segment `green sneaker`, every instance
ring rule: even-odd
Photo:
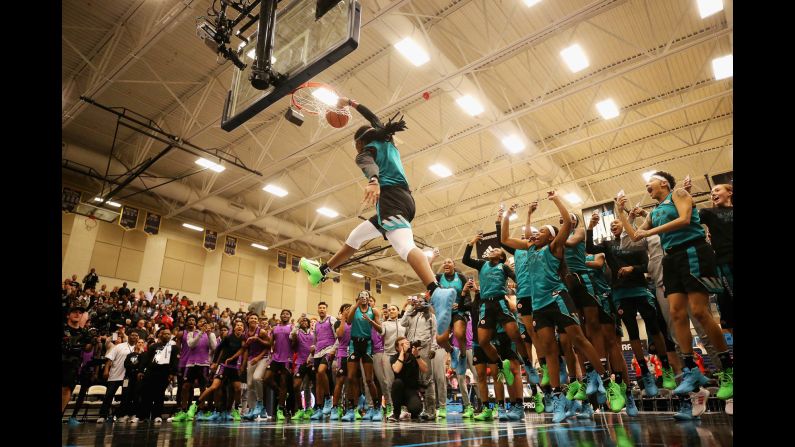
[[[354,410],[354,420],[358,421],[363,419],[361,414],[358,408]]]
[[[503,360],[502,365],[502,372],[505,378],[507,386],[512,386],[514,382],[514,375],[511,370],[510,367],[510,361],[508,360]]]
[[[311,285],[316,287],[324,280],[324,276],[319,267],[317,263],[308,259],[301,257],[299,264],[300,268],[308,275],[308,278]]]
[[[543,387],[549,385],[550,381],[548,370],[548,368],[546,364],[545,364],[541,366],[542,372],[542,378],[539,384]]]
[[[574,395],[574,400],[584,401],[588,399],[587,397],[586,390],[587,387],[582,382],[578,380],[580,384],[580,386],[575,396]]]
[[[582,387],[582,383],[578,380],[578,381],[573,382],[568,385],[568,389],[566,395],[566,399],[570,401],[574,401],[576,397]]]
[[[627,387],[626,382],[621,382],[623,383],[619,384],[619,387],[621,391],[622,395],[626,396],[627,394]]]
[[[187,419],[189,420],[193,420],[198,410],[198,407],[196,402],[195,402],[190,405],[190,406],[187,412]]]
[[[179,411],[167,420],[170,422],[183,422],[187,421],[188,417],[188,416],[187,412],[183,411]]]
[[[617,426],[615,427],[616,445],[618,447],[632,447],[635,445],[628,436],[624,427]]]
[[[277,421],[284,421],[285,419],[285,417],[282,409],[278,407],[276,417]]]
[[[336,410],[338,414],[338,420],[341,420],[345,412],[344,411],[341,405],[336,409]]]
[[[239,411],[237,408],[233,408],[232,412],[231,410],[231,415],[234,421],[239,421],[241,420],[241,416]]]
[[[676,387],[675,374],[673,368],[669,366],[668,368],[663,368],[662,371],[663,384],[663,388],[670,390],[674,390]]]
[[[717,375],[720,386],[716,396],[720,399],[725,400],[733,398],[733,368],[727,368],[722,371],[720,371],[715,375]]]
[[[447,415],[446,408],[447,407],[441,407],[443,408],[438,409],[436,414],[436,418],[445,418],[445,420]]]
[[[298,410],[292,417],[293,420],[301,420],[304,416],[304,412],[306,412],[302,409]]]
[[[610,383],[607,387],[607,398],[610,410],[616,413],[620,412],[625,405],[625,396],[620,387],[616,382],[610,381]]]
[[[314,413],[313,409],[309,408],[311,409],[308,409],[304,410],[302,418],[305,420],[309,420]]]
[[[392,404],[388,404],[386,407],[386,418],[392,416],[394,409]]]
[[[462,414],[462,418],[467,418],[467,419],[475,417],[474,416],[474,408],[470,405],[468,406],[467,406]]]
[[[543,413],[545,408],[543,400],[543,395],[542,393],[538,393],[533,397],[535,404],[535,411],[538,415],[539,414]]]
[[[492,421],[493,419],[493,415],[492,410],[487,407],[484,407],[483,411],[479,414],[474,416],[474,420],[479,421]]]

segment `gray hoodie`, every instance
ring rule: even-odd
[[[422,341],[421,347],[425,348],[431,345],[434,350],[436,346],[435,338],[437,327],[435,316],[427,306],[423,312],[417,312],[409,305],[399,323],[406,328],[405,337],[410,341]]]

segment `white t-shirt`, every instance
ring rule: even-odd
[[[122,343],[115,345],[106,355],[106,359],[113,361],[109,371],[108,381],[120,381],[124,380],[125,372],[124,362],[129,354],[134,351],[134,346],[127,343]]]

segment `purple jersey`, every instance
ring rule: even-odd
[[[335,343],[336,339],[331,316],[328,316],[324,321],[316,323],[315,328],[315,334],[317,339],[316,344],[316,353],[319,353]]]
[[[343,336],[339,340],[339,344],[336,355],[336,358],[346,358],[348,354],[348,347],[351,337],[351,324],[345,323],[345,327]]]
[[[292,324],[283,325],[279,323],[273,330],[272,334],[273,338],[273,347],[274,347],[272,359],[273,361],[283,363],[289,363],[292,359],[294,350],[293,349],[290,340],[290,334],[292,331]]]
[[[466,326],[466,350],[472,349],[473,332],[471,319]],[[451,336],[452,346],[460,348],[458,340],[455,336]]]
[[[180,346],[180,350],[178,366],[180,368],[186,367],[189,355],[188,356],[189,348],[187,343],[187,339],[188,329],[183,329],[182,336]]]
[[[314,343],[314,335],[311,331],[305,332],[299,329],[296,334],[297,340],[297,355],[296,364],[299,365],[304,364],[309,356],[311,348]]]
[[[374,328],[371,328],[371,332],[372,350],[373,354],[380,353],[384,353],[384,340],[382,335]]]
[[[199,365],[206,366],[210,366],[210,341],[207,333],[196,330],[191,334],[194,336],[199,333],[199,339],[197,345],[193,348],[188,347],[185,352],[186,366]],[[186,331],[184,336],[186,341],[188,332]],[[181,354],[180,361],[182,358]]]
[[[252,341],[248,346],[248,359],[250,360],[255,357],[261,354],[265,350],[265,346],[262,342]],[[251,333],[249,333],[248,328],[244,334],[244,339],[246,340],[250,337],[255,336],[259,336],[260,331],[260,327],[258,327]]]

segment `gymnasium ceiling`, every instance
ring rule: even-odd
[[[418,209],[413,225],[417,239],[459,260],[465,244],[480,229],[491,230],[499,202],[527,204],[551,189],[579,195],[583,203],[569,206],[576,210],[607,201],[623,188],[632,203],[650,204],[642,174],[655,168],[669,171],[679,179],[691,175],[695,191],[707,191],[705,177],[733,170],[733,78],[715,79],[711,60],[732,53],[732,0],[724,0],[724,10],[701,19],[696,0],[543,0],[528,8],[523,0],[364,0],[360,47],[313,80],[329,83],[386,118],[401,109],[410,129],[398,135],[398,143]],[[198,146],[223,150],[263,176],[228,165],[221,174],[207,170],[120,201],[243,238],[243,243],[254,242],[308,256],[328,256],[356,225],[375,211],[361,206],[365,181],[355,165],[351,134],[364,121],[358,115],[343,129],[320,128],[311,118],[300,128],[282,119],[290,98],[284,98],[232,132],[220,129],[220,115],[233,72],[232,63],[218,64],[215,56],[196,35],[196,18],[205,14],[211,0],[64,0],[62,21],[63,157],[104,172],[116,130],[115,115],[78,101],[83,94],[104,105],[127,108],[154,121],[164,130]],[[195,155],[173,149],[118,195],[122,197],[163,181],[196,171]],[[420,289],[411,270],[390,249],[373,256],[354,269],[402,286],[407,293]],[[123,174],[119,166],[133,166],[161,151],[164,145],[120,127],[110,174]],[[411,24],[414,38],[429,51],[431,61],[417,68],[394,49],[396,24]],[[64,168],[64,184],[100,195],[103,182]],[[586,53],[590,66],[573,74],[559,52],[577,42]],[[466,114],[454,101],[465,93],[481,99],[487,110],[475,117]],[[509,133],[521,134],[527,148],[518,154],[509,153],[500,140]],[[606,121],[595,104],[612,97],[621,114]],[[558,221],[552,203],[541,201],[538,224]],[[270,182],[290,192],[285,198],[274,197],[261,189]],[[454,173],[442,179],[427,168],[437,162]],[[321,217],[315,210],[323,205],[340,212],[337,218]],[[375,240],[368,247],[383,245],[385,241]]]

